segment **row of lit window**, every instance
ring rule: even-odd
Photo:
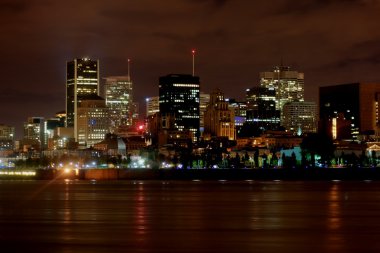
[[[199,87],[199,84],[173,84],[174,87]]]
[[[185,115],[183,115],[182,118],[199,118],[199,116]]]

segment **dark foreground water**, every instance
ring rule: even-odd
[[[208,181],[118,181],[106,182],[84,181],[0,181],[0,252],[92,252],[262,252],[380,252],[380,182],[363,181],[349,182],[306,182]]]

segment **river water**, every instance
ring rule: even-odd
[[[255,252],[380,252],[380,182],[372,181],[293,181],[110,181],[106,182],[92,181],[58,181],[0,181],[0,252],[60,252],[64,253],[79,252],[91,253],[104,252]]]

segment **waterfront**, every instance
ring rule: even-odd
[[[91,169],[27,169],[0,169],[0,180],[25,179],[51,180],[62,179],[103,180],[198,180],[218,180],[222,179],[227,180],[295,180],[299,181],[308,180],[380,180],[380,167],[361,167],[307,168],[303,168],[298,167],[294,168],[288,168],[230,169],[101,169],[97,168]]]
[[[39,180],[21,181],[2,180],[0,184],[0,240],[2,252],[172,252],[380,252],[380,244],[378,240],[380,233],[380,182],[367,180],[363,181],[234,181],[215,180],[211,181],[140,181],[136,180],[112,181]]]

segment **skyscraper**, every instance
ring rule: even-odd
[[[105,78],[105,93],[106,105],[109,111],[109,116],[111,127],[112,129],[116,129],[121,126],[132,126],[133,108],[133,85],[129,75],[125,76],[113,76]]]
[[[23,140],[33,144],[40,149],[44,149],[45,147],[44,139],[45,134],[44,129],[44,125],[45,119],[42,117],[29,117],[27,121],[27,122],[24,123],[24,135]]]
[[[254,87],[246,90],[247,111],[246,112],[246,121],[251,123],[254,126],[263,131],[270,130],[278,130],[280,125],[280,111],[276,107],[276,92],[273,87],[269,88],[261,86],[262,87]]]
[[[4,154],[4,151],[12,151],[14,146],[15,130],[16,129],[12,126],[4,125],[5,124],[0,124],[0,155]]]
[[[239,133],[241,129],[244,125],[246,121],[247,109],[247,103],[246,101],[242,102],[243,101],[238,101],[235,99],[228,99],[229,107],[231,109],[234,111],[235,119],[235,129],[236,133]]]
[[[146,98],[146,117],[152,116],[153,115],[158,112],[159,112],[159,97],[157,96],[152,97]]]
[[[312,133],[317,132],[317,107],[316,103],[312,102],[288,102],[283,107],[283,116],[282,114],[283,122],[283,127],[287,130],[291,132],[300,134],[303,133]]]
[[[203,131],[204,125],[204,114],[206,110],[208,103],[209,105],[210,99],[210,94],[205,94],[207,93],[200,92],[200,127]]]
[[[49,149],[52,148],[51,141],[55,136],[55,130],[58,128],[64,127],[64,123],[62,119],[58,117],[54,117],[56,118],[50,118],[45,120],[44,123],[44,135],[43,146]]]
[[[77,123],[78,117],[78,105],[80,101],[86,99],[86,96],[99,95],[99,64],[98,60],[91,60],[87,58],[80,59],[74,59],[73,61],[67,62],[66,90],[66,127],[73,128],[74,134],[76,141],[78,140],[78,127]]]
[[[175,126],[179,131],[190,130],[193,134],[193,140],[197,141],[200,134],[200,114],[199,110],[200,98],[200,84],[199,77],[191,75],[179,74],[170,74],[170,75],[159,77],[159,103],[160,113],[163,115],[170,114],[174,114],[175,118]]]
[[[87,97],[79,102],[77,112],[78,117],[77,122],[78,133],[77,140],[78,144],[83,147],[90,147],[97,143],[102,141],[105,137],[109,130],[109,123],[108,110],[106,107],[104,99],[96,95],[87,96]]]
[[[288,102],[299,101],[304,101],[304,73],[299,72],[291,70],[290,67],[280,66],[275,66],[273,71],[265,72],[260,72],[260,86],[270,89],[274,89],[276,94],[276,109],[282,111],[283,105]]]

